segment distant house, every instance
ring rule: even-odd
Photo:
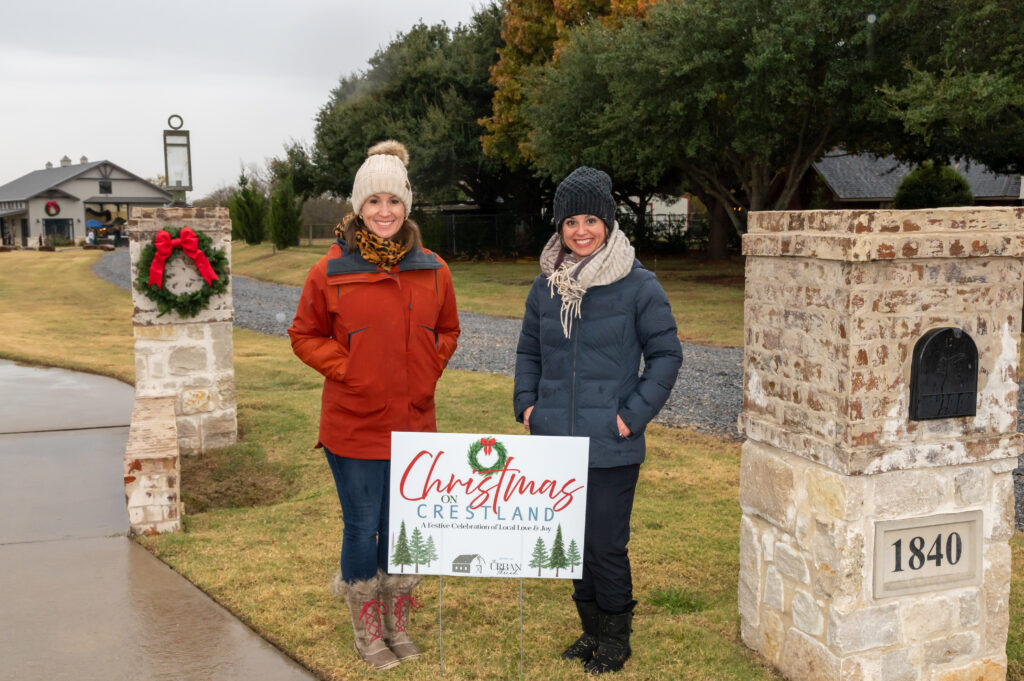
[[[464,554],[457,557],[453,560],[452,567],[453,572],[469,574],[482,574],[484,565],[484,559],[479,554]]]
[[[689,218],[690,210],[690,199],[688,195],[679,197],[663,199],[655,196],[648,204],[648,215],[652,225],[662,225],[672,223],[679,223],[686,224]]]
[[[893,198],[904,177],[915,167],[890,158],[864,154],[854,155],[836,149],[814,164],[814,172],[807,175],[798,196],[790,205],[790,209],[827,208],[891,208]],[[976,205],[1022,205],[1021,176],[996,174],[981,164],[960,162],[953,167],[968,180]]]
[[[76,166],[66,155],[57,168],[50,163],[43,169],[31,172],[0,187],[0,233],[3,245],[37,246],[48,237],[58,236],[72,240],[86,237],[87,225],[109,227],[119,225],[128,219],[131,207],[137,205],[165,205],[173,199],[170,193],[107,160],[90,162],[84,156]]]

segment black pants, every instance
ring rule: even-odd
[[[574,590],[573,598],[578,601],[596,601],[599,608],[610,613],[620,613],[630,610],[633,606],[631,573],[627,547],[630,536],[630,520],[640,464],[610,468],[589,468],[588,473],[588,488],[584,556],[581,579],[573,580]]]

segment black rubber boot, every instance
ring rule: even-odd
[[[585,670],[590,673],[597,674],[620,671],[631,655],[629,640],[632,629],[631,624],[633,616],[632,607],[627,611],[622,613],[608,613],[600,610],[599,617],[599,623],[598,646],[592,657],[585,666]]]
[[[585,663],[590,661],[598,647],[598,636],[600,624],[600,611],[595,601],[574,601],[579,615],[583,631],[582,635],[562,653],[561,658],[569,660],[579,660]]]

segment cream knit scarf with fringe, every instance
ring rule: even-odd
[[[616,223],[603,246],[594,253],[579,261],[563,246],[560,234],[556,232],[549,240],[542,251],[540,261],[542,271],[547,277],[551,297],[557,292],[561,299],[561,322],[563,332],[566,338],[570,337],[574,318],[581,318],[581,307],[583,295],[590,287],[608,285],[625,277],[631,269],[635,258],[634,249]]]

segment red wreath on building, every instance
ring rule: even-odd
[[[48,216],[55,216],[60,213],[60,209],[59,204],[54,200],[50,200],[45,205],[45,211]]]

